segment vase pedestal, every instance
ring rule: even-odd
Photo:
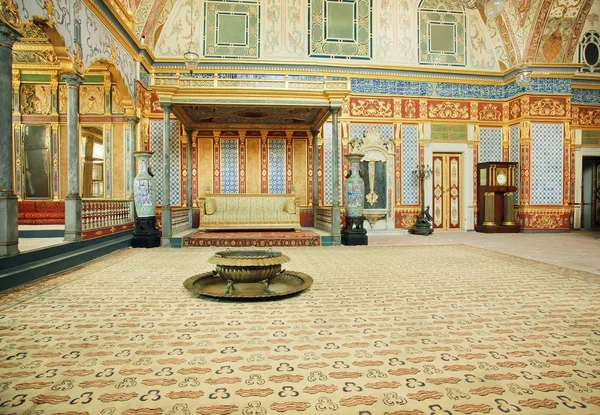
[[[159,232],[156,228],[156,219],[155,215],[150,217],[137,217],[135,220],[135,228],[133,232],[132,247],[135,248],[152,248],[160,246],[160,236]]]
[[[368,245],[368,241],[367,230],[363,226],[365,218],[363,215],[358,217],[346,217],[346,223],[345,227],[341,232],[341,244],[351,246],[358,245]]]

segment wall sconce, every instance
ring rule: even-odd
[[[532,71],[527,69],[522,69],[516,76],[516,82],[519,87],[523,90],[525,90],[529,85],[531,81]]]

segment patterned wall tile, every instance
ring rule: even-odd
[[[600,89],[572,89],[572,103],[585,104],[596,104],[600,105]]]
[[[353,78],[351,81],[351,87],[352,93],[357,94],[382,95],[415,96],[432,96],[434,90],[432,84],[427,82],[417,82],[405,81],[387,80],[373,79]]]
[[[531,123],[531,204],[538,205],[562,205],[562,200],[563,150],[563,124]]]
[[[260,58],[260,5],[254,1],[235,0],[226,2],[216,1],[206,1],[205,5],[204,34],[204,57],[229,58]]]
[[[222,139],[220,142],[221,168],[221,193],[227,193],[236,194],[239,190],[239,144],[237,139]]]
[[[372,0],[308,0],[309,11],[309,56],[314,57],[363,59],[372,59]]]
[[[519,162],[519,147],[520,129],[518,124],[509,127],[509,162]],[[514,204],[518,204],[519,200],[518,195],[519,179],[520,169],[518,164],[515,170],[515,174],[514,185],[518,188],[514,195]]]
[[[449,2],[447,5],[438,1],[426,1],[421,2],[418,14],[419,58],[419,64],[458,66],[466,66],[466,17],[464,11],[458,6],[456,11],[452,9],[453,3]]]
[[[150,150],[154,153],[150,160],[150,166],[154,176],[156,192],[156,202],[158,206],[164,204],[163,199],[164,180],[163,171],[163,120],[150,120]],[[180,205],[180,182],[179,184],[180,168],[179,137],[179,121],[171,121],[169,128],[170,168],[170,205]]]
[[[502,161],[502,127],[496,128],[480,128],[479,158],[479,163]]]
[[[268,143],[269,149],[269,194],[286,194],[286,140],[280,139],[269,139]]]
[[[324,183],[324,205],[332,205],[333,185],[332,154],[332,125],[328,123],[323,126],[323,161]]]
[[[418,125],[402,125],[402,153],[401,157],[402,175],[402,204],[418,204],[418,183],[414,173],[418,167]]]

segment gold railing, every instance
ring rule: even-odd
[[[164,86],[180,88],[208,88],[213,89],[217,88],[230,89],[264,89],[287,90],[334,91],[338,90],[341,91],[350,90],[350,79],[343,77],[321,77],[323,78],[287,75],[266,75],[265,78],[239,78],[219,77],[219,74],[195,74],[199,77],[191,77],[186,75],[176,74],[153,74],[151,77],[151,86]]]
[[[113,199],[108,200],[84,199],[82,209],[82,231],[86,231],[104,228],[126,224],[134,222],[134,205],[133,201],[128,199],[118,200]]]

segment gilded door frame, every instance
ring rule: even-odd
[[[461,153],[435,152],[432,155],[432,200],[433,201],[431,211],[433,218],[432,226],[436,229],[445,230],[460,230],[463,213],[460,201],[462,198],[462,177],[464,174]],[[453,206],[452,199],[452,191],[455,190],[458,197],[458,212],[456,212],[457,221],[452,224],[452,210]],[[452,180],[453,161],[456,161],[458,165],[457,172],[458,180]],[[441,208],[440,215],[438,215],[436,200],[440,200]],[[439,175],[441,179],[441,188],[439,188],[435,178]],[[441,165],[436,165],[436,159],[441,159]],[[439,190],[439,196],[435,193]],[[441,219],[439,223],[436,220]],[[438,168],[442,169],[438,172]]]
[[[473,177],[474,172],[473,157],[473,145],[470,143],[430,143],[424,142],[424,165],[433,166],[433,153],[454,153],[460,155],[461,169],[461,185],[460,210],[461,214],[460,223],[460,227],[454,230],[474,230],[475,222],[475,211]],[[433,193],[432,178],[425,183],[425,206],[433,206]]]

